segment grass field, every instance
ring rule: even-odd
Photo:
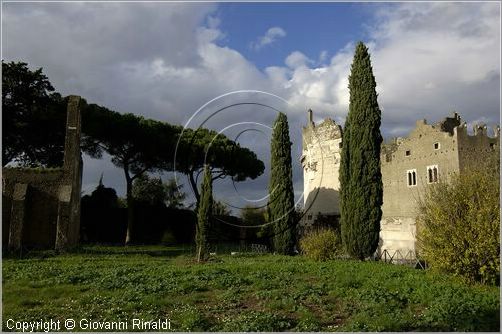
[[[134,317],[146,320],[170,319],[172,331],[435,331],[499,331],[499,287],[468,286],[451,277],[405,267],[375,262],[331,261],[322,263],[310,261],[300,256],[292,257],[265,255],[218,256],[209,263],[197,265],[178,248],[160,247],[93,247],[83,247],[79,253],[55,256],[50,253],[39,253],[24,259],[3,258],[3,329],[7,331],[6,322],[9,318],[18,321],[79,319],[131,321]]]

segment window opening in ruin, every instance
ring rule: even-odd
[[[407,173],[407,182],[408,186],[416,186],[417,182],[416,173],[416,169],[412,169],[414,170],[408,170]]]
[[[427,166],[427,175],[428,183],[437,183],[438,181],[438,167],[437,165]]]
[[[434,149],[437,150],[440,148],[440,144],[441,143],[437,142],[435,143],[434,144]]]
[[[405,154],[406,156],[410,156],[411,155],[411,151],[410,150],[406,150]]]

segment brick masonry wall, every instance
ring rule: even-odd
[[[3,197],[2,214],[3,221],[2,225],[3,239],[4,244],[14,251],[24,248],[56,248],[61,250],[73,247],[77,244],[79,237],[81,179],[82,175],[82,163],[80,155],[80,97],[70,95],[68,105],[64,164],[62,168],[49,169],[39,168],[2,168],[2,193]]]

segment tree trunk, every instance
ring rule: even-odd
[[[203,262],[207,260],[209,255],[209,242],[208,237],[210,228],[209,224],[211,219],[213,202],[212,193],[212,184],[211,175],[208,167],[206,165],[204,173],[204,179],[201,190],[201,201],[197,209],[197,217],[196,234],[195,238],[197,250],[197,262]]]
[[[125,175],[126,179],[126,190],[127,212],[127,230],[126,234],[125,245],[129,245],[132,241],[133,236],[134,214],[133,206],[134,206],[133,202],[132,191],[132,180],[126,168],[124,168]]]
[[[200,199],[200,194],[197,187],[197,184],[194,177],[194,172],[192,171],[191,170],[188,174],[189,179],[191,187],[193,191],[194,195],[196,199],[196,206],[195,210],[196,212],[199,205]]]

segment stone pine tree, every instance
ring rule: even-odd
[[[276,252],[282,254],[292,254],[295,246],[296,226],[294,206],[294,197],[292,177],[292,170],[291,147],[287,117],[284,113],[280,113],[274,123],[271,144],[271,176],[269,186],[269,201],[268,205],[269,215],[269,220],[274,227],[273,236],[273,245]]]
[[[202,262],[208,259],[209,251],[209,244],[208,237],[213,204],[212,189],[212,175],[209,166],[206,165],[204,169],[204,178],[201,189],[200,200],[197,210],[196,242],[196,254],[197,262]]]
[[[382,137],[380,132],[381,114],[377,100],[376,83],[373,73],[368,48],[360,41],[356,48],[349,78],[350,102],[348,115],[344,127],[340,171],[341,228],[343,244],[348,254],[361,260],[373,254],[377,248],[379,240],[382,198],[382,185],[380,165],[380,152]]]

